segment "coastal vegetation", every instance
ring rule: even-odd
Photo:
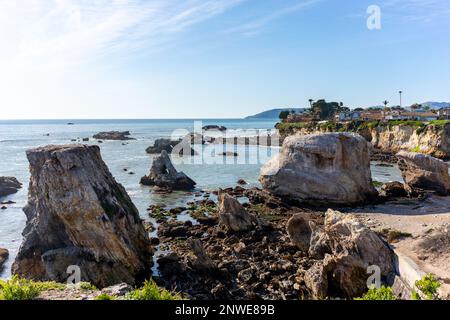
[[[124,296],[120,297],[101,291],[91,284],[86,282],[82,282],[77,285],[68,285],[51,281],[44,281],[44,282],[29,280],[16,275],[8,280],[0,280],[0,300],[33,300],[39,298],[40,295],[45,293],[45,297],[53,297],[52,292],[64,292],[68,290],[67,295],[71,294],[70,290],[75,290],[81,293],[89,294],[94,300],[115,300],[119,298],[131,300],[178,300],[183,299],[181,295],[175,292],[171,292],[158,286],[153,280],[149,280],[144,283],[142,287],[130,291]]]
[[[417,291],[413,290],[412,296],[413,300],[437,300],[439,299],[438,290],[441,286],[440,282],[436,280],[434,275],[432,274],[427,274],[421,279],[416,281],[415,284],[416,288],[421,292],[419,294]],[[424,298],[421,297],[423,296]]]
[[[168,290],[160,288],[157,285],[153,280],[147,280],[141,288],[132,291],[127,295],[127,299],[134,300],[180,300],[183,298],[177,293],[168,291]]]
[[[357,120],[346,122],[328,121],[324,123],[314,122],[281,122],[276,124],[276,129],[278,129],[283,136],[291,134],[297,129],[301,129],[318,130],[328,132],[357,132],[364,129],[374,129],[378,127],[383,128],[391,128],[395,126],[410,126],[416,128],[418,134],[425,131],[426,127],[433,126],[438,130],[442,130],[446,124],[450,123],[450,120],[434,120],[429,122],[412,120],[400,120],[378,121],[362,121]]]
[[[52,281],[46,282],[37,282],[21,278],[16,275],[9,280],[0,280],[0,300],[32,300],[36,298],[41,292],[49,290],[63,290],[66,286]]]
[[[439,300],[438,290],[441,286],[440,282],[436,280],[434,274],[427,274],[419,280],[415,281],[415,287],[412,291],[412,300]],[[394,293],[392,287],[387,287],[383,285],[379,288],[372,287],[363,296],[359,298],[355,298],[355,300],[399,300]]]
[[[359,298],[354,299],[356,300],[397,300],[397,297],[395,296],[391,287],[381,286],[382,287],[378,288],[373,287],[366,293],[361,297]]]

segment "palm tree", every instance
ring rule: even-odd
[[[384,102],[383,100],[383,103],[385,107],[386,110],[387,108],[388,103],[389,105],[389,101],[385,100]]]
[[[402,93],[404,92],[400,91],[399,90],[400,100],[400,107],[402,107]]]
[[[314,101],[313,99],[309,99],[310,106],[312,109],[312,105]]]

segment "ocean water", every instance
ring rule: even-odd
[[[2,201],[12,200],[17,203],[8,206],[7,210],[0,210],[0,247],[8,249],[11,255],[0,274],[0,278],[10,278],[10,268],[19,248],[22,238],[21,234],[27,220],[22,210],[27,200],[27,189],[29,178],[28,163],[25,153],[27,149],[45,145],[74,143],[72,139],[92,138],[85,144],[95,144],[100,146],[102,156],[116,180],[124,186],[143,218],[151,221],[145,210],[151,204],[163,204],[169,207],[183,205],[194,196],[190,193],[177,192],[167,195],[155,195],[150,192],[150,188],[140,185],[139,181],[142,176],[148,174],[153,156],[146,154],[145,149],[153,144],[156,139],[181,134],[194,131],[194,120],[32,120],[4,121],[0,120],[0,176],[15,176],[24,186],[18,193],[0,199]],[[205,191],[235,186],[238,179],[246,180],[250,187],[259,185],[258,179],[261,166],[271,157],[278,153],[278,147],[237,146],[238,158],[224,164],[214,162],[213,156],[207,154],[202,161],[195,161],[195,157],[182,158],[192,163],[179,163],[181,159],[173,159],[177,169],[184,172],[197,182],[197,188]],[[251,129],[272,130],[277,120],[209,119],[201,121],[201,125],[221,125],[231,129],[241,130],[239,134]],[[374,162],[372,166],[373,179],[382,182],[401,181],[401,176],[397,168],[378,167]],[[101,131],[112,131],[129,131],[136,140],[124,141],[106,141],[99,143],[91,136]]]

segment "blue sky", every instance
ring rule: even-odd
[[[158,118],[241,117],[277,107],[305,107],[309,98],[341,101],[351,107],[378,105],[385,99],[398,104],[398,90],[403,90],[405,104],[428,101],[450,101],[450,2],[442,0],[190,0],[183,1],[172,0],[0,0],[0,119],[35,118]],[[381,30],[369,30],[366,25],[367,9],[371,4],[381,7]]]

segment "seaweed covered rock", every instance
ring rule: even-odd
[[[163,150],[160,155],[154,158],[151,169],[149,175],[141,178],[141,184],[149,186],[155,186],[161,188],[165,188],[168,190],[189,190],[194,189],[196,183],[185,174],[182,172],[178,172],[173,165],[167,152]]]
[[[286,138],[279,154],[270,160],[261,170],[260,180],[264,189],[275,195],[292,200],[317,204],[332,205],[365,203],[378,195],[372,184],[368,144],[366,140],[359,135],[350,133],[324,133],[326,134],[300,135],[290,136]]]
[[[47,146],[27,151],[31,174],[28,202],[24,210],[27,217],[26,227],[23,232],[24,239],[12,268],[13,273],[23,277],[38,280],[53,280],[64,283],[68,277],[67,270],[69,266],[77,266],[81,272],[81,280],[90,282],[98,287],[104,287],[123,282],[133,285],[138,283],[149,275],[152,264],[152,250],[148,235],[144,228],[137,209],[131,201],[124,188],[114,179],[101,157],[99,146],[73,145]]]

